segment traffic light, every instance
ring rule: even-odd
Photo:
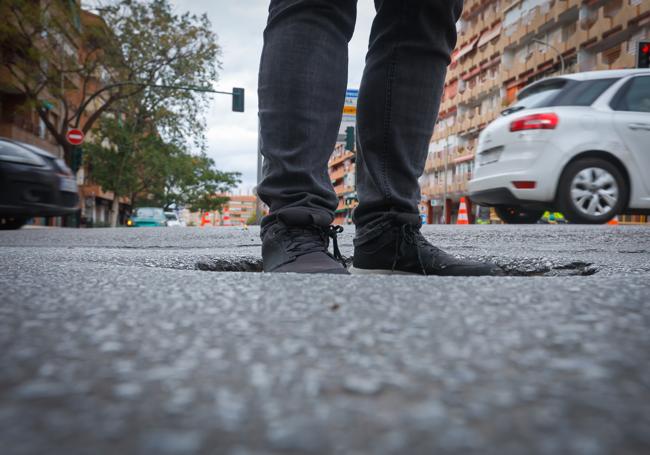
[[[354,151],[355,149],[355,128],[351,126],[346,128],[346,132],[345,149],[347,150]]]
[[[232,112],[244,112],[244,100],[245,92],[244,88],[233,88],[232,99]]]
[[[637,45],[637,68],[650,68],[650,40],[640,40]]]

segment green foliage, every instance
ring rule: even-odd
[[[126,120],[118,120],[114,118],[104,118],[95,132],[93,141],[84,146],[85,157],[92,180],[99,184],[104,190],[111,191],[120,196],[137,194],[158,179],[164,164],[164,150],[160,148],[163,143],[159,136],[150,133],[145,135],[138,127],[138,122]]]
[[[84,148],[90,178],[108,191],[165,207],[187,206],[195,210],[218,210],[227,199],[214,196],[232,189],[239,174],[216,170],[214,162],[203,153],[206,101],[206,93],[155,87],[151,85],[210,86],[217,81],[221,51],[206,15],[176,14],[169,0],[116,0],[97,6],[92,12],[80,10],[77,2],[56,0],[0,0],[0,69],[9,72],[13,90],[23,95],[28,109],[36,109],[50,132],[64,149],[70,163],[73,149],[64,138],[69,127],[79,127],[86,133],[97,124]],[[194,154],[187,153],[188,148],[200,150]],[[50,111],[56,111],[57,117],[50,115]]]
[[[153,205],[168,209],[174,207],[187,207],[196,211],[206,211],[219,210],[229,198],[216,196],[216,194],[228,192],[238,183],[239,173],[220,171],[216,169],[214,161],[203,153],[193,155],[188,153],[176,143],[163,140],[155,131],[154,124],[140,121],[141,119],[126,116],[119,120],[107,118],[103,120],[93,142],[86,146],[86,154],[92,179],[98,183],[105,189],[122,196],[126,195],[132,198],[136,205]]]
[[[146,111],[157,112],[158,132],[177,141],[190,137],[198,145],[203,144],[204,118],[206,97],[204,93],[147,87],[147,84],[209,86],[218,79],[220,48],[206,15],[175,14],[169,0],[138,1],[134,0],[118,0],[89,12],[80,10],[77,3],[58,0],[27,1],[23,0],[1,0],[0,8],[0,67],[10,75],[11,89],[23,96],[27,105],[36,110],[50,132],[65,150],[69,161],[71,148],[64,137],[69,127],[79,127],[87,133],[102,115],[124,100],[138,96]],[[58,122],[50,113],[51,109],[56,111]]]
[[[152,199],[164,208],[177,207],[187,207],[194,211],[210,211],[219,210],[228,201],[228,197],[221,197],[215,195],[225,193],[233,189],[239,181],[239,173],[218,171],[213,160],[204,154],[192,155],[185,153],[179,148],[173,145],[168,146],[175,151],[168,156],[163,180],[161,185],[155,188],[151,188],[150,194]]]
[[[218,80],[219,58],[221,51],[207,15],[175,14],[169,0],[156,0],[144,1],[123,0],[96,8],[116,38],[118,44],[110,48],[110,54],[105,56],[116,66],[122,65],[125,70],[120,79],[158,85],[209,86]],[[206,111],[207,99],[205,93],[184,90],[142,87],[142,101],[146,110],[157,112],[157,125],[159,132],[174,138],[191,137],[202,143],[205,125],[202,113]],[[125,87],[124,90],[133,90],[135,87]]]

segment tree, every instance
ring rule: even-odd
[[[189,154],[179,143],[165,140],[156,130],[155,115],[151,117],[137,113],[147,112],[133,107],[130,114],[117,118],[105,117],[101,122],[93,141],[86,146],[88,168],[93,179],[105,189],[114,192],[111,226],[116,226],[120,196],[127,196],[138,204],[157,205],[167,209],[174,207],[188,207],[193,210],[202,211],[220,210],[229,198],[218,196],[231,190],[239,181],[239,173],[218,171],[215,166],[214,161],[203,153]]]
[[[217,196],[232,190],[239,181],[240,172],[224,172],[216,169],[214,160],[202,153],[195,155],[188,154],[174,144],[167,144],[169,152],[166,159],[166,170],[164,174],[162,185],[151,189],[149,200],[157,201],[158,205],[162,206],[167,209],[173,207],[187,207],[195,211],[209,211],[220,210],[224,204],[228,201],[227,197]]]
[[[25,1],[21,0],[1,0],[0,7],[0,65],[8,72],[13,90],[23,96],[27,105],[35,109],[50,133],[64,150],[66,161],[71,162],[73,148],[64,137],[69,127],[78,127],[87,133],[103,115],[123,100],[146,93],[147,109],[170,113],[166,120],[162,114],[158,120],[158,127],[177,137],[192,137],[197,143],[201,143],[204,124],[201,114],[205,105],[205,94],[189,91],[155,88],[151,85],[176,85],[209,86],[217,80],[220,50],[206,15],[174,14],[168,0],[122,0],[94,9],[97,14],[79,9],[77,2],[62,2],[58,0]],[[54,108],[58,109],[58,118],[51,114]],[[181,112],[186,115],[180,118],[172,114]]]
[[[166,166],[164,155],[167,151],[161,138],[153,131],[146,131],[138,121],[128,117],[124,119],[105,117],[101,122],[92,142],[86,144],[86,162],[88,166],[88,171],[93,180],[100,185],[103,189],[114,193],[112,212],[111,226],[116,226],[119,206],[119,198],[125,196],[133,198],[147,189],[160,183]]]

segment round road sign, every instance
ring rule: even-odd
[[[83,143],[84,139],[84,132],[79,129],[70,129],[66,134],[66,138],[69,143],[73,145],[80,145]]]

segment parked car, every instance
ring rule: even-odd
[[[171,211],[165,211],[164,214],[167,220],[167,226],[170,227],[185,227],[186,225],[184,221],[178,217],[178,216],[175,212]]]
[[[478,142],[474,177],[469,183],[469,197],[480,205],[494,206],[499,216],[507,223],[534,223],[547,211],[563,213],[568,220],[575,223],[605,223],[621,213],[650,214],[650,70],[619,70],[579,73],[540,80],[523,89],[518,96],[517,102],[481,132]]]
[[[127,222],[127,226],[134,227],[167,227],[167,219],[162,208],[148,207],[141,207],[136,210],[134,216],[131,216]]]
[[[24,225],[29,218],[36,216],[61,216],[73,214],[78,210],[79,200],[77,184],[72,172],[62,159],[57,158],[48,152],[32,145],[0,137],[0,229],[18,229]]]

